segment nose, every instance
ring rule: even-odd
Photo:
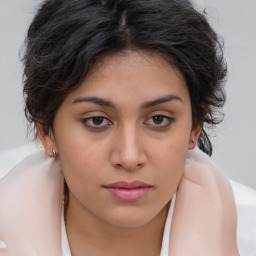
[[[146,157],[145,150],[143,146],[142,140],[142,136],[136,127],[126,126],[121,129],[115,136],[113,144],[113,148],[110,159],[111,164],[117,168],[122,169],[129,171],[133,171],[143,167],[146,163],[147,158]]]

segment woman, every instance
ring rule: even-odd
[[[226,101],[223,87],[226,71],[219,40],[205,18],[195,10],[189,1],[161,0],[107,1],[48,0],[42,4],[28,31],[26,51],[24,58],[25,70],[24,92],[26,101],[26,116],[34,125],[45,152],[39,150],[24,160],[0,180],[0,204],[5,206],[0,212],[0,238],[7,246],[0,251],[0,255],[152,255],[211,255],[215,256],[238,255],[236,244],[236,211],[232,192],[229,183],[216,169],[207,156],[197,150],[190,152],[197,144],[201,150],[211,156],[212,150],[211,144],[203,125],[214,125],[219,122],[216,113]]]

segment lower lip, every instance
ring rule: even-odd
[[[113,197],[119,200],[129,202],[138,200],[147,194],[151,188],[152,187],[145,187],[129,189],[123,188],[111,188],[107,187],[106,190],[111,193]]]

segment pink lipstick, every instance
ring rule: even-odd
[[[119,200],[129,202],[138,200],[148,193],[152,186],[143,182],[139,181],[128,182],[126,181],[120,181],[108,185],[103,187],[113,196],[113,197]]]

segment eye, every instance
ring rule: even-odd
[[[145,124],[158,128],[164,128],[170,126],[170,125],[174,120],[174,118],[164,115],[163,115],[157,114],[159,115],[155,115],[146,120]]]
[[[101,116],[91,116],[93,117],[89,117],[82,120],[83,123],[86,127],[98,129],[102,128],[106,128],[110,125],[112,124],[110,120],[108,118]]]

